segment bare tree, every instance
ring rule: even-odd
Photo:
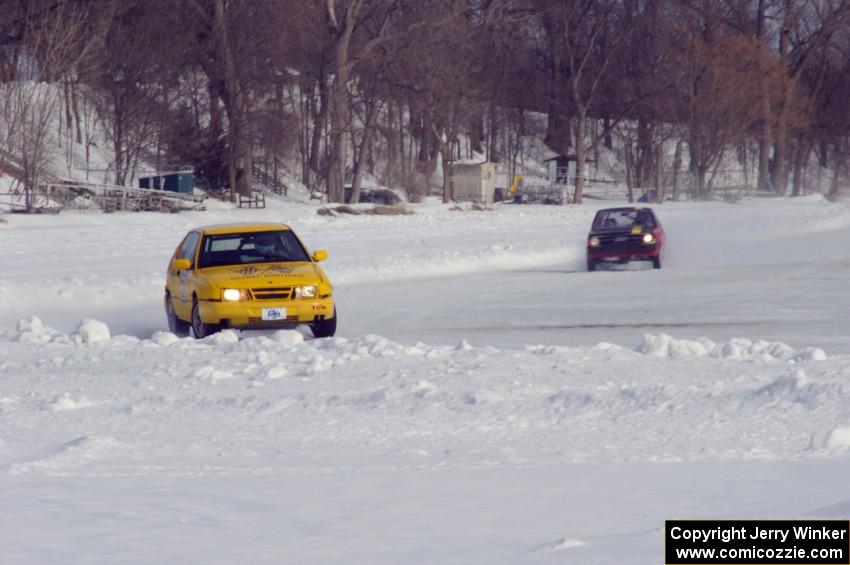
[[[59,116],[62,100],[62,79],[70,74],[76,73],[91,63],[92,47],[100,37],[91,27],[101,19],[88,10],[90,6],[67,2],[42,2],[21,3],[12,24],[18,39],[13,48],[16,53],[13,57],[16,81],[1,83],[3,134],[0,138],[0,151],[17,156],[18,173],[24,190],[26,210],[30,212],[34,208],[37,187],[48,177],[48,166],[53,157],[48,142],[49,131]]]
[[[352,188],[349,202],[359,202],[360,198],[363,173],[368,153],[371,149],[378,120],[384,105],[378,91],[378,85],[381,80],[380,71],[376,69],[371,73],[361,72],[360,79],[357,83],[358,98],[353,115],[357,115],[359,121],[362,125],[362,129],[359,144],[353,141],[354,157],[352,179]]]
[[[464,2],[449,3],[426,25],[412,26],[404,38],[395,46],[397,55],[390,67],[393,74],[391,79],[406,95],[410,107],[412,135],[419,140],[419,161],[428,164],[424,170],[428,174],[432,172],[438,155],[442,166],[442,189],[444,203],[454,199],[451,177],[451,163],[456,160],[459,138],[469,123],[479,116],[487,100],[486,92],[491,90],[498,75],[489,72],[490,54],[487,29],[494,12],[474,9]],[[488,8],[498,8],[495,3]]]
[[[348,117],[349,102],[349,83],[358,66],[371,60],[386,57],[386,52],[379,52],[393,42],[401,40],[418,29],[428,26],[435,15],[439,18],[445,0],[439,0],[424,8],[417,2],[402,3],[397,0],[326,0],[326,25],[333,44],[333,82],[331,88],[329,111],[330,136],[326,166],[328,193],[330,201],[341,201],[344,196],[345,167],[347,162],[345,138],[346,130],[350,121]],[[412,18],[410,14],[417,14],[420,18]]]
[[[600,139],[588,141],[586,137],[586,124],[598,95],[615,56],[625,43],[638,24],[640,13],[628,20],[619,19],[621,4],[618,0],[595,1],[591,0],[566,0],[548,5],[543,18],[556,18],[559,23],[558,28],[563,38],[562,43],[564,63],[569,71],[565,95],[569,97],[573,105],[576,169],[574,202],[581,205],[583,198],[585,167],[588,151],[596,145]],[[604,37],[605,49],[600,49]]]
[[[850,3],[845,0],[810,0],[806,1],[784,0],[782,11],[782,22],[779,34],[778,55],[789,79],[784,82],[776,113],[776,133],[774,141],[772,180],[774,189],[781,194],[785,194],[787,190],[788,168],[788,133],[800,105],[796,99],[799,93],[798,89],[804,72],[819,52],[829,47],[836,33],[847,20],[850,9]]]
[[[850,97],[850,26],[845,26],[839,36],[845,40],[837,42],[828,59],[824,82],[814,114],[813,123],[819,147],[819,165],[825,169],[830,165],[833,177],[828,192],[831,197],[838,197],[842,187],[842,182],[846,183],[850,173],[850,115],[847,111],[847,101]]]
[[[122,186],[132,179],[142,154],[152,154],[156,144],[157,126],[169,112],[163,102],[168,99],[167,93],[177,81],[177,67],[168,64],[176,58],[170,43],[161,41],[159,27],[168,23],[168,16],[154,4],[136,0],[111,3],[116,14],[103,43],[102,63],[95,74],[88,77],[92,96],[104,123],[108,125],[108,137],[112,144],[114,183]]]
[[[231,200],[235,200],[237,193],[247,195],[252,191],[253,137],[251,115],[257,104],[258,85],[266,84],[269,58],[268,51],[274,43],[273,36],[280,32],[273,25],[280,17],[281,5],[277,2],[253,2],[249,0],[185,0],[191,10],[183,15],[183,23],[195,32],[194,60],[204,72],[210,84],[211,105],[222,104],[227,120],[222,123],[227,141],[227,154],[228,182]]]
[[[686,137],[690,154],[690,167],[695,179],[695,197],[702,198],[710,191],[709,175],[720,162],[726,149],[756,123],[760,115],[759,91],[739,87],[743,84],[758,84],[763,80],[778,82],[775,73],[776,66],[762,44],[743,34],[730,35],[717,31],[705,38],[700,31],[690,30],[680,38],[681,68],[678,89],[684,103],[681,110],[686,121]],[[762,77],[769,74],[768,80]]]

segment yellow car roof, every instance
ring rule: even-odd
[[[269,231],[290,230],[289,226],[284,224],[268,223],[239,223],[237,224],[219,224],[199,227],[195,229],[209,235],[219,235],[231,233],[258,232]]]

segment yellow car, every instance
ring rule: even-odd
[[[308,324],[316,337],[332,337],[336,331],[337,317],[330,280],[317,263],[327,258],[327,252],[319,249],[311,255],[288,225],[270,224],[217,225],[195,228],[187,234],[174,252],[168,265],[164,301],[169,330],[178,335],[186,335],[190,327],[195,338],[202,338],[223,328],[246,329],[279,329]]]

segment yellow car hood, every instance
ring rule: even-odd
[[[214,284],[221,288],[254,288],[287,286],[305,284],[318,284],[326,281],[321,271],[315,264],[308,262],[287,262],[285,263],[261,263],[250,265],[237,265],[208,268],[203,270],[204,275]]]

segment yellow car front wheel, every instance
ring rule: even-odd
[[[335,306],[334,308],[334,314],[332,318],[313,323],[310,327],[314,337],[319,338],[331,337],[335,334],[337,325],[337,311]]]
[[[202,321],[200,314],[200,307],[197,298],[193,299],[192,318],[192,323],[191,323],[193,334],[196,339],[201,339],[219,331],[221,326],[214,324],[209,324]]]

